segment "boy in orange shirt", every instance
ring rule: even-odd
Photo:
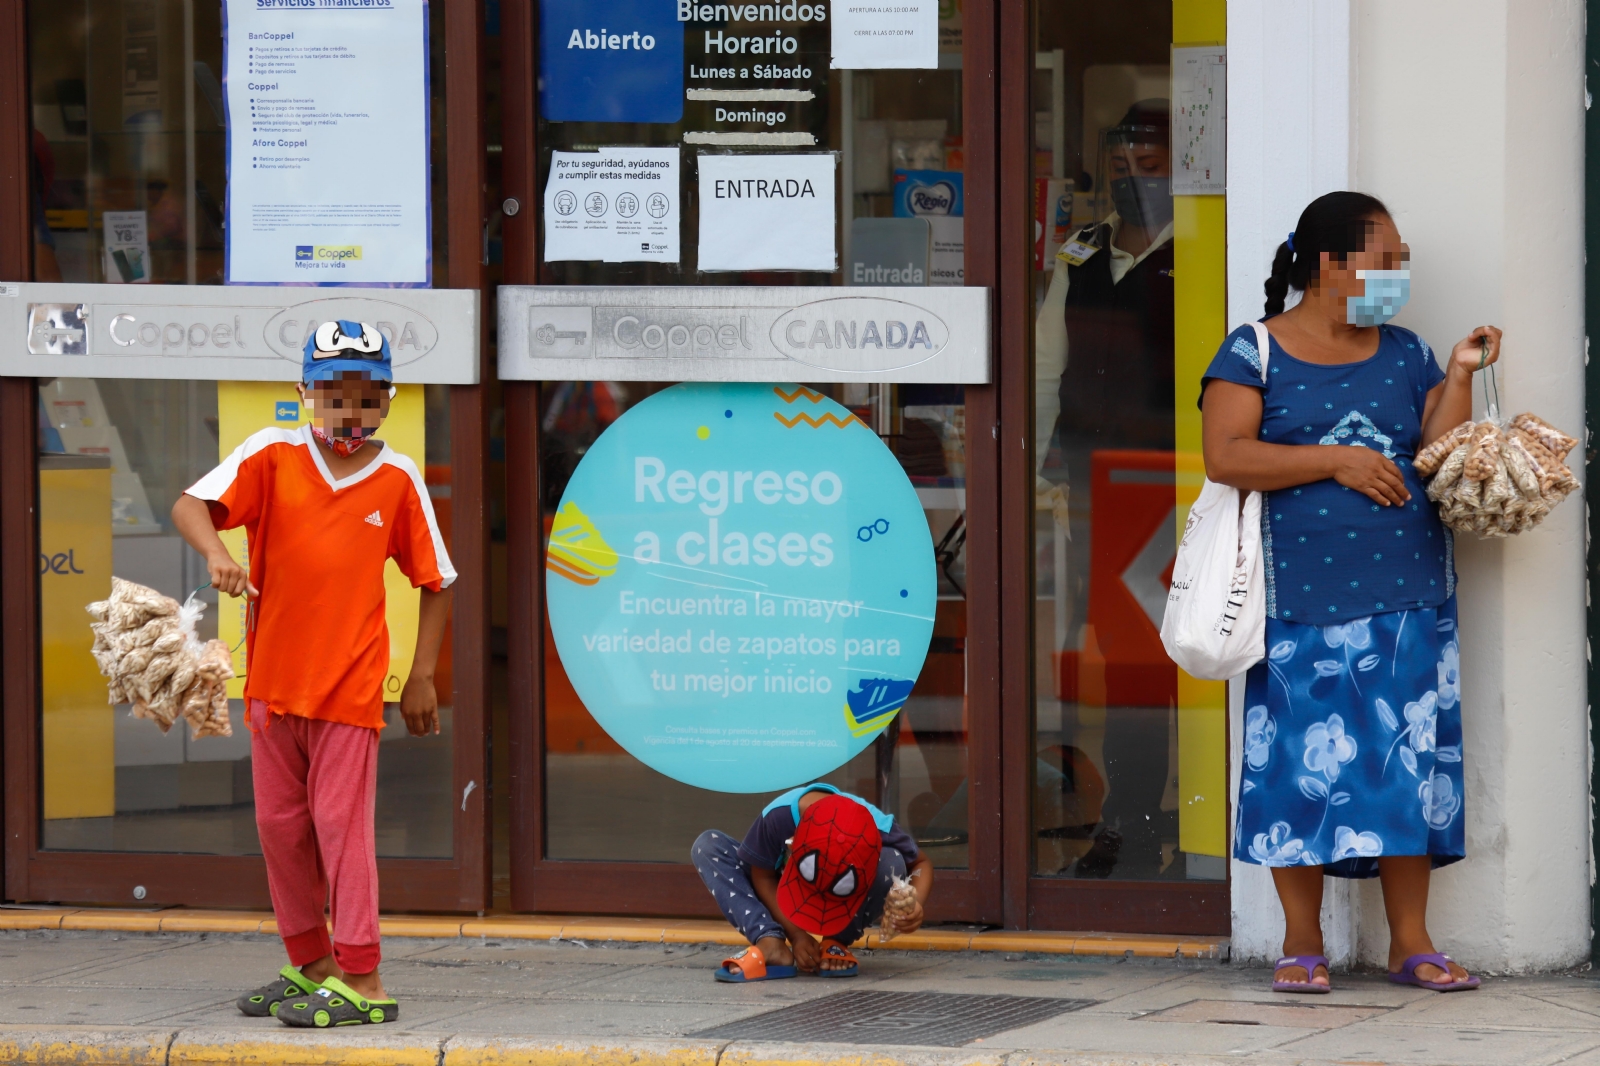
[[[389,344],[372,325],[341,321],[322,324],[306,342],[300,391],[311,423],[296,430],[263,428],[179,499],[171,512],[178,531],[207,560],[212,586],[229,595],[250,597],[245,719],[251,730],[256,818],[275,916],[290,962],[273,982],[237,1000],[241,1012],[310,1027],[397,1020],[398,1006],[379,979],[378,890],[374,833],[376,765],[389,653],[383,568],[390,557],[421,591],[417,646],[400,702],[407,729],[415,737],[439,731],[434,673],[449,609],[448,587],[455,578],[422,478],[413,462],[372,436],[389,412],[392,376]],[[238,566],[216,533],[243,525],[248,533],[249,568]],[[324,922],[324,906],[332,912],[332,939]]]

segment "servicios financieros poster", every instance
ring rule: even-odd
[[[860,752],[901,710],[920,672],[933,630],[937,575],[930,533],[915,491],[888,447],[852,413],[821,394],[797,384],[681,384],[655,394],[628,411],[591,446],[566,487],[549,537],[547,594],[553,634],[564,669],[589,712],[616,741],[646,765],[687,784],[724,792],[767,792],[816,779]]]

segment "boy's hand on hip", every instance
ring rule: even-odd
[[[246,570],[225,552],[214,555],[207,560],[211,586],[220,592],[235,597],[246,595],[252,599],[259,597],[259,592],[250,582]]]
[[[408,678],[401,695],[401,712],[410,735],[419,737],[440,732],[437,695],[432,678],[413,675]]]

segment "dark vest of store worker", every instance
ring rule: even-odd
[[[1038,493],[1051,502],[1066,566],[1054,575],[1058,636],[1064,651],[1079,650],[1111,590],[1095,584],[1119,581],[1118,574],[1094,568],[1093,530],[1120,530],[1114,515],[1092,498],[1091,473],[1095,454],[1123,450],[1156,452],[1170,463],[1174,442],[1174,291],[1168,100],[1138,101],[1103,137],[1100,174],[1115,211],[1073,234],[1056,257],[1050,287],[1037,319],[1036,370]],[[1168,860],[1165,846],[1178,844],[1176,810],[1162,809],[1170,780],[1168,696],[1111,684],[1109,672],[1105,699],[1117,709],[1107,714],[1099,768],[1107,786],[1100,824],[1091,829],[1094,845],[1086,855],[1063,854],[1061,873],[1079,877],[1183,877],[1184,859]],[[1142,643],[1094,625],[1097,654],[1118,665],[1120,679],[1164,658],[1153,629]]]
[[[1075,489],[1085,491],[1089,451],[1104,449],[1172,450],[1174,443],[1174,292],[1168,100],[1138,101],[1104,137],[1104,173],[1115,210],[1106,218],[1076,231],[1057,256],[1052,285],[1040,315],[1038,384],[1040,433],[1048,434],[1053,425]],[[1049,417],[1047,394],[1057,400],[1059,421]],[[1041,439],[1040,460],[1045,462],[1051,440]]]

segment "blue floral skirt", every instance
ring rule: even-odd
[[[1235,839],[1235,858],[1267,866],[1322,865],[1333,877],[1368,878],[1376,875],[1378,855],[1430,855],[1436,868],[1465,857],[1459,655],[1455,596],[1439,607],[1378,614],[1344,624],[1320,626],[1267,619],[1267,658],[1248,671],[1241,790]]]

